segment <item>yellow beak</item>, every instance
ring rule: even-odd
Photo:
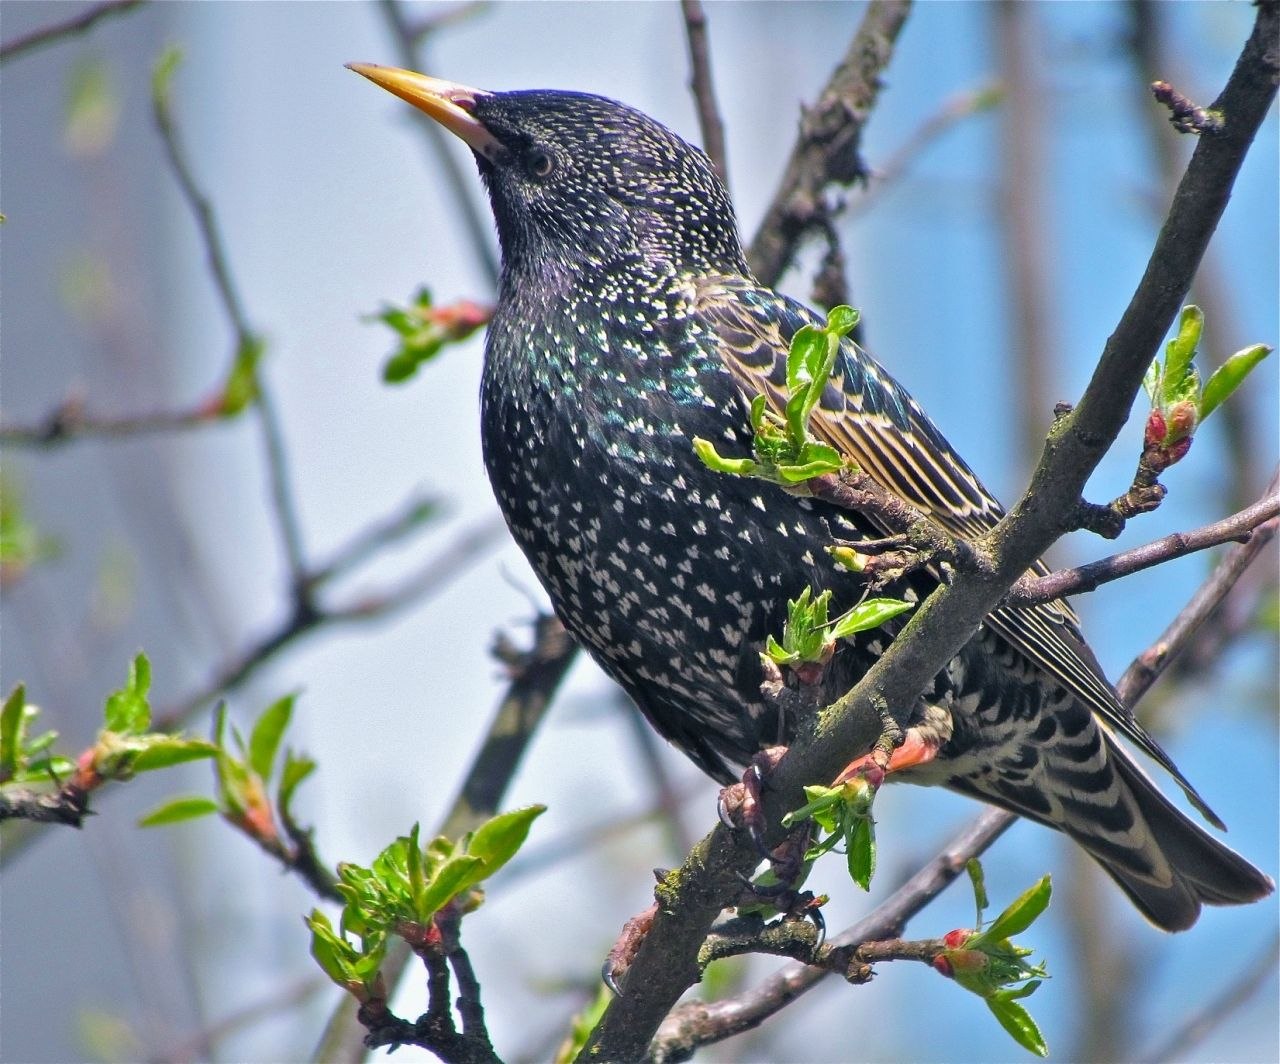
[[[481,90],[399,68],[372,64],[348,63],[347,67],[416,107],[461,139],[474,151],[494,162],[507,150],[472,113],[477,99],[491,94]]]

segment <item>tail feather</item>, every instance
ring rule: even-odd
[[[1018,781],[1010,771],[950,777],[948,786],[1064,832],[1094,857],[1149,921],[1166,931],[1191,928],[1204,905],[1235,905],[1258,901],[1276,889],[1272,879],[1207,832],[1171,803],[1131,755],[1092,719],[1069,738],[1025,751],[1018,766],[1031,780]]]
[[[1202,904],[1221,905],[1247,904],[1261,899],[1275,891],[1273,880],[1187,817],[1160,792],[1152,780],[1128,754],[1109,740],[1109,759],[1121,785],[1134,802],[1149,841],[1144,857],[1155,874],[1136,874],[1127,861],[1116,861],[1090,844],[1091,840],[1074,831],[1069,832],[1089,850],[1149,920],[1165,930],[1183,930],[1196,922]]]

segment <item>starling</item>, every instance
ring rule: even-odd
[[[503,256],[499,296],[488,336],[481,392],[484,459],[501,511],[568,630],[627,692],[652,725],[716,780],[727,783],[788,725],[761,694],[763,640],[781,629],[787,602],[807,586],[832,589],[834,609],[850,606],[857,596],[823,549],[834,540],[882,536],[873,519],[802,498],[762,481],[714,474],[694,454],[693,437],[710,439],[725,453],[750,454],[749,403],[758,393],[784,403],[785,361],[792,334],[819,316],[754,280],[745,258],[727,192],[704,154],[643,113],[603,97],[567,91],[487,92],[393,68],[353,64],[353,69],[425,112],[470,146],[491,203]],[[1218,823],[1191,786],[1113,692],[1065,603],[996,610],[913,706],[901,780],[947,786],[1067,833],[1094,857],[1153,924],[1172,931],[1193,925],[1203,904],[1257,901],[1274,889],[1269,878],[1175,809],[1120,742],[1120,734],[1168,770],[1208,818]],[[1005,512],[908,393],[858,346],[847,340],[810,426],[814,435],[852,459],[878,482],[958,536],[982,536]],[[825,675],[827,700],[843,694],[882,652],[893,624],[843,642]],[[904,598],[927,595],[934,578],[921,571],[907,578]]]

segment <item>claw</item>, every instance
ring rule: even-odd
[[[601,969],[601,979],[614,995],[621,996],[625,985],[626,973],[639,950],[652,924],[657,912],[656,903],[627,921],[617,941],[611,949]]]
[[[827,932],[827,925],[821,909],[817,904],[810,906],[806,911],[806,915],[814,924],[817,936],[813,949],[815,956],[825,943]]]
[[[622,996],[622,984],[615,975],[615,971],[613,965],[613,958],[609,956],[603,964],[601,970],[601,978],[603,983],[616,998]]]

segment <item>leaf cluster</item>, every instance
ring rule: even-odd
[[[857,776],[833,787],[821,786],[806,786],[803,791],[809,800],[804,806],[785,815],[782,819],[783,826],[789,828],[809,818],[820,828],[820,833],[805,853],[804,860],[809,863],[834,850],[845,854],[850,878],[864,890],[869,890],[876,864],[876,844],[872,809],[876,790],[864,777]]]
[[[537,804],[498,815],[455,842],[441,835],[422,848],[417,825],[382,851],[367,868],[353,863],[339,863],[337,890],[345,902],[337,929],[323,912],[315,909],[305,920],[312,933],[311,954],[329,978],[363,1002],[382,995],[381,965],[392,936],[402,938],[419,953],[440,946],[441,938],[434,917],[448,906],[457,914],[473,911],[484,900],[479,885],[510,860],[522,845],[533,822],[546,808]]]
[[[825,326],[805,325],[795,333],[790,344],[786,368],[787,400],[782,416],[769,409],[766,395],[756,395],[750,406],[754,458],[727,458],[720,455],[710,441],[696,436],[692,442],[697,455],[709,469],[726,474],[755,477],[788,486],[843,469],[847,462],[835,448],[810,438],[808,423],[834,371],[842,339],[856,326],[860,313],[843,304],[830,310]]]
[[[983,917],[987,900],[981,864],[972,858],[967,865],[975,893],[978,930],[955,930],[943,938],[946,946],[934,959],[935,968],[982,998],[1001,1026],[1023,1047],[1042,1057],[1047,1055],[1048,1047],[1036,1023],[1021,1001],[1032,994],[1048,976],[1044,964],[1030,964],[1027,960],[1035,950],[1014,945],[1010,939],[1026,930],[1047,909],[1051,896],[1051,880],[1047,874],[1025,891],[984,928]]]
[[[269,705],[256,721],[247,741],[235,726],[228,727],[225,703],[219,706],[215,716],[211,750],[215,759],[216,797],[188,796],[171,799],[140,820],[142,826],[156,826],[175,823],[217,813],[259,841],[270,842],[279,839],[276,817],[286,824],[292,823],[291,804],[298,785],[317,768],[312,759],[286,748],[280,767],[273,805],[270,793],[281,743],[293,712],[296,696],[291,694]]]
[[[367,316],[366,320],[380,322],[391,328],[398,338],[398,345],[383,366],[383,380],[391,384],[401,383],[414,376],[422,365],[436,357],[445,346],[465,340],[490,320],[489,310],[467,299],[442,306],[434,306],[430,289],[421,286],[406,307],[387,303],[379,313]]]
[[[770,633],[763,656],[776,664],[794,666],[807,663],[825,664],[831,657],[837,642],[859,632],[875,628],[913,607],[914,603],[890,598],[873,598],[864,600],[833,620],[829,620],[830,590],[814,596],[810,587],[805,587],[797,599],[788,601],[788,614],[780,643]]]
[[[103,725],[91,747],[74,762],[52,751],[58,734],[52,730],[31,736],[30,731],[39,713],[39,708],[26,702],[24,686],[15,687],[0,710],[0,784],[49,785],[57,787],[69,781],[85,793],[107,781],[124,781],[136,774],[214,755],[214,747],[206,741],[173,734],[150,731],[151,711],[148,697],[151,681],[150,662],[141,652],[132,660],[126,684],[106,698]]]
[[[1199,425],[1241,385],[1246,377],[1273,349],[1263,344],[1255,344],[1236,352],[1214,371],[1203,385],[1195,362],[1203,332],[1204,316],[1199,307],[1189,304],[1181,312],[1177,334],[1167,343],[1163,363],[1158,356],[1148,369],[1142,384],[1152,405],[1145,432],[1145,446],[1168,451],[1182,444],[1175,453],[1174,461],[1181,457]]]

